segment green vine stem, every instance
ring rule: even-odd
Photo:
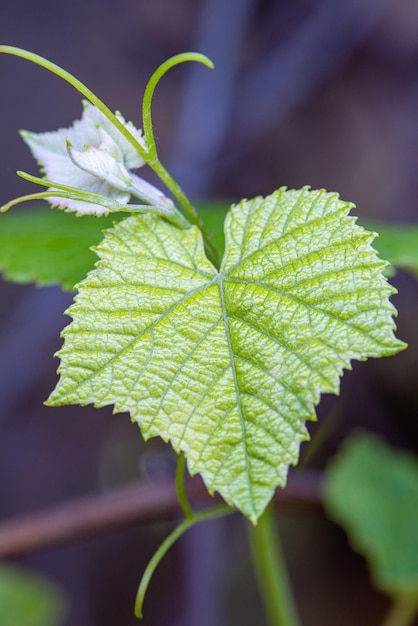
[[[227,515],[234,512],[235,510],[225,505],[220,505],[192,515],[192,517],[186,519],[178,526],[173,530],[171,534],[167,537],[153,556],[147,566],[142,577],[137,593],[135,605],[135,615],[139,618],[143,617],[143,608],[144,598],[151,578],[156,568],[167,552],[180,537],[190,528],[194,525],[199,522],[208,520]]]
[[[299,620],[294,603],[283,554],[274,520],[273,509],[271,503],[259,520],[257,526],[249,528],[251,551],[259,587],[269,626],[300,626]]]
[[[393,603],[381,626],[412,626],[414,619],[418,613],[418,604],[417,599],[407,598],[400,596],[394,598]]]

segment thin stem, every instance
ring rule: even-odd
[[[176,475],[176,487],[179,503],[186,519],[192,519],[194,514],[188,500],[185,487],[185,479],[186,461],[185,456],[182,452],[178,457]]]
[[[295,607],[282,550],[277,531],[275,527],[272,505],[270,505],[259,520],[257,527],[250,527],[250,544],[261,596],[262,598],[269,626],[299,626],[300,624]]]
[[[16,198],[0,207],[0,213],[6,212],[14,206],[28,201],[41,200],[46,200],[51,202],[53,198],[58,198],[69,199],[78,202],[98,205],[104,208],[109,212],[124,212],[145,214],[148,213],[156,213],[180,227],[184,227],[184,216],[177,212],[169,213],[162,208],[158,208],[148,205],[123,205],[109,197],[54,183],[45,179],[39,179],[23,172],[18,172],[18,175],[27,180],[45,186],[49,187],[49,191],[34,193]],[[83,214],[78,213],[78,215],[96,215],[97,218],[107,214],[89,211]],[[73,212],[77,212],[74,208]]]
[[[57,545],[106,532],[116,528],[121,529],[133,524],[159,523],[167,521],[178,509],[178,497],[172,480],[155,484],[136,484],[130,487],[119,488],[107,494],[93,495],[50,507],[27,515],[17,516],[0,521],[0,558],[15,558]],[[277,490],[275,495],[282,509],[291,510],[296,506],[311,507],[315,510],[320,504],[321,481],[314,479],[310,472],[302,472],[293,476],[285,490]],[[202,482],[198,481],[188,485],[188,492],[191,502],[204,503],[210,507],[212,500]]]
[[[197,53],[182,53],[171,58],[161,65],[157,69],[152,75],[145,89],[142,107],[144,136],[148,149],[148,154],[147,161],[150,166],[172,193],[182,207],[187,217],[191,223],[197,225],[201,231],[205,242],[206,249],[209,259],[213,262],[216,267],[219,267],[220,261],[219,253],[204,223],[201,219],[196,210],[181,188],[161,163],[158,158],[153,129],[151,104],[155,89],[158,83],[168,70],[175,66],[184,62],[191,61],[199,62],[210,68],[214,67],[213,62],[204,55]]]
[[[153,130],[151,107],[153,95],[157,84],[160,80],[171,68],[184,62],[192,61],[199,62],[212,69],[214,66],[213,62],[206,56],[202,54],[190,52],[191,53],[182,53],[172,57],[160,65],[150,78],[146,87],[144,94],[142,107],[144,136],[147,144],[150,160],[157,159],[157,153]]]
[[[41,199],[49,199],[55,197],[60,197],[102,206],[111,212],[146,213],[153,213],[157,214],[178,227],[182,229],[190,226],[183,214],[179,212],[172,202],[166,205],[146,204],[122,204],[118,201],[106,196],[89,192],[51,181],[44,178],[36,177],[18,170],[17,175],[26,180],[49,188],[49,192],[39,192],[44,195],[33,194],[15,199],[0,208],[0,212],[4,212],[15,205],[28,200]]]
[[[147,151],[137,140],[122,123],[114,113],[85,85],[73,75],[59,66],[41,56],[20,48],[10,46],[0,45],[0,53],[3,53],[19,57],[30,61],[46,69],[66,81],[89,100],[92,104],[98,108],[103,114],[121,133],[131,144],[137,151],[142,158],[147,161],[148,155]]]
[[[79,194],[69,194],[69,192],[58,191],[50,190],[51,191],[39,192],[23,196],[17,198],[12,200],[0,207],[0,213],[4,213],[8,211],[12,207],[24,202],[36,200],[48,200],[53,197],[59,197],[67,199],[70,199],[81,202],[86,202],[90,203],[93,201],[85,195]],[[104,206],[102,202],[100,206]]]
[[[70,199],[76,198],[77,199],[84,198],[84,201],[101,205],[113,211],[120,211],[127,210],[125,205],[109,197],[82,189],[76,188],[51,181],[45,178],[41,178],[34,176],[22,171],[17,171],[17,175],[21,178],[30,182],[49,188],[49,197],[66,197],[65,195],[59,196],[58,195],[56,190],[67,192]]]
[[[388,612],[382,625],[383,626],[412,626],[415,617],[418,613],[418,603],[416,599],[399,596],[394,598],[393,603]]]
[[[214,507],[193,515],[193,517],[185,520],[173,530],[171,534],[167,537],[151,559],[146,568],[142,577],[137,593],[135,605],[135,615],[139,618],[143,617],[142,609],[146,592],[151,578],[156,568],[171,546],[190,528],[197,523],[232,513],[234,510],[227,506],[223,505]]]

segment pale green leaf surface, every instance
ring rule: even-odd
[[[393,336],[393,308],[387,298],[394,291],[380,274],[384,266],[370,246],[371,236],[346,216],[351,206],[322,191],[280,191],[267,198],[258,198],[233,206],[225,222],[226,251],[219,273],[206,258],[198,228],[182,231],[161,220],[140,216],[127,218],[107,232],[98,248],[99,264],[79,286],[79,294],[68,312],[74,320],[64,331],[59,383],[48,404],[93,403],[98,407],[113,403],[116,412],[129,411],[146,438],[159,435],[177,450],[186,452],[190,473],[201,473],[210,492],[219,491],[227,502],[256,522],[278,485],[285,485],[289,465],[297,462],[300,441],[307,438],[306,420],[315,418],[314,406],[322,392],[338,393],[341,370],[350,367],[350,360],[392,354],[405,346]]]
[[[331,516],[347,530],[355,548],[365,555],[369,562],[376,585],[389,594],[413,596],[418,601],[418,463],[417,459],[406,453],[391,449],[376,437],[363,433],[359,433],[349,439],[328,470],[325,491],[326,504]]]
[[[19,283],[35,282],[41,286],[60,284],[65,290],[73,290],[75,284],[84,278],[87,272],[94,267],[97,257],[89,248],[98,243],[103,238],[102,230],[122,218],[118,216],[97,218],[92,216],[79,217],[72,214],[34,207],[30,209],[19,209],[0,216],[0,270],[6,279]]]
[[[64,610],[64,600],[62,595],[55,586],[39,576],[17,567],[8,565],[0,565],[0,626],[57,626],[61,623]]]
[[[378,233],[378,237],[373,241],[373,246],[382,258],[387,260],[396,268],[406,270],[418,278],[418,226],[414,224],[393,224],[378,220],[373,221],[360,219],[359,224],[368,230]],[[224,242],[223,223],[228,207],[225,202],[205,202],[198,205],[199,211],[213,239],[220,250],[224,250]],[[393,269],[387,267],[386,274],[394,274]]]

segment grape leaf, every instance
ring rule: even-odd
[[[328,469],[325,487],[325,501],[331,516],[347,530],[356,548],[366,556],[370,564],[375,584],[381,589],[389,594],[409,596],[418,599],[418,463],[416,459],[407,453],[393,450],[376,437],[365,433],[358,433],[349,439]]]
[[[339,377],[352,359],[393,354],[405,346],[393,336],[393,308],[387,297],[395,291],[381,274],[386,262],[379,260],[370,243],[374,236],[355,224],[355,218],[346,216],[352,205],[339,200],[337,195],[305,188],[298,191],[279,190],[267,198],[256,198],[231,208],[225,222],[225,254],[219,272],[205,257],[200,231],[195,227],[182,231],[157,218],[134,215],[107,231],[96,251],[101,261],[80,285],[76,301],[67,312],[74,320],[63,332],[65,341],[61,352],[60,381],[48,401],[49,405],[72,404],[114,405],[115,412],[129,411],[146,438],[158,435],[186,454],[191,474],[200,472],[210,492],[217,491],[255,523],[278,485],[284,485],[289,465],[297,462],[300,441],[307,439],[306,420],[315,419],[314,407],[322,392],[339,393]]]
[[[97,218],[92,216],[79,217],[72,214],[34,207],[29,210],[16,210],[0,216],[0,269],[7,280],[19,283],[35,282],[41,286],[60,284],[66,290],[73,290],[75,284],[84,278],[87,272],[93,268],[98,257],[89,249],[103,238],[102,230],[122,218],[119,214],[108,217]]]

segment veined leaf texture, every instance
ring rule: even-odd
[[[242,201],[230,209],[225,221],[225,253],[219,271],[206,258],[200,232],[195,226],[183,231],[156,217],[131,216],[109,229],[96,249],[100,261],[78,286],[79,294],[67,313],[74,319],[63,333],[64,345],[60,352],[60,382],[47,403],[113,405],[116,412],[127,412],[137,421],[145,438],[159,436],[185,454],[191,474],[200,473],[210,492],[218,491],[228,504],[236,507],[255,523],[272,497],[276,485],[285,486],[289,465],[297,463],[300,442],[308,438],[305,421],[315,419],[315,407],[322,392],[339,393],[339,377],[352,360],[389,355],[401,350],[405,345],[394,337],[393,307],[388,298],[394,291],[381,272],[386,266],[371,246],[374,234],[362,229],[348,213],[353,206],[340,200],[338,195],[306,188],[299,190],[280,189],[268,197]]]

